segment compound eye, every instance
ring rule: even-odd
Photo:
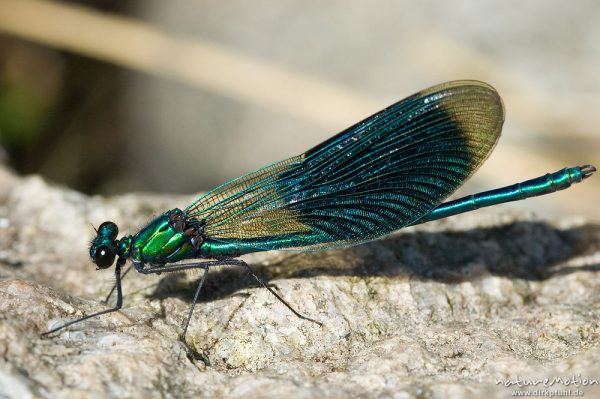
[[[98,267],[103,269],[110,267],[113,263],[115,258],[115,254],[113,250],[107,246],[103,245],[96,249],[94,256],[94,262]]]

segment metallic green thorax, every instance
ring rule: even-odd
[[[200,256],[199,246],[202,241],[198,234],[192,234],[198,231],[182,224],[183,216],[182,211],[178,209],[173,209],[156,218],[134,236],[127,236],[118,241],[118,254],[126,258],[130,258],[135,262],[157,265],[176,262],[186,259],[195,258]]]

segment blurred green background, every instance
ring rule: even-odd
[[[196,193],[265,164],[299,153],[374,112],[421,89],[448,80],[471,78],[485,81],[496,87],[505,101],[507,116],[503,136],[492,157],[459,194],[466,194],[524,180],[568,166],[587,163],[600,164],[600,2],[590,0],[406,1],[232,1],[154,0],[132,1],[58,1],[0,0],[0,161],[23,175],[37,174],[86,193],[110,194],[137,191]],[[513,205],[542,211],[581,214],[597,218],[596,200],[600,191],[600,175],[569,191]]]

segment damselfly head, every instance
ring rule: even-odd
[[[100,269],[104,269],[109,267],[113,264],[116,254],[116,240],[118,233],[118,228],[115,223],[108,221],[101,224],[97,231],[97,235],[92,242],[90,248],[90,256],[94,264]]]

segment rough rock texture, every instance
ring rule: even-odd
[[[509,213],[501,207],[404,230],[379,241],[349,249],[318,253],[262,253],[244,257],[297,310],[324,323],[323,328],[297,318],[245,274],[235,269],[212,270],[189,329],[189,343],[209,361],[191,360],[178,338],[199,274],[143,276],[133,272],[124,280],[125,306],[122,311],[92,319],[42,340],[38,334],[62,322],[106,307],[101,301],[112,285],[112,269],[96,271],[87,256],[88,241],[93,235],[92,227],[107,219],[117,222],[123,232],[134,232],[154,215],[174,206],[185,206],[192,198],[149,195],[127,195],[109,199],[91,197],[50,185],[36,177],[20,179],[0,169],[0,397],[225,397],[250,399],[260,397],[338,398],[347,397],[441,398],[446,397],[509,397],[518,386],[503,383],[559,378],[575,378],[569,382],[539,384],[531,389],[554,391],[582,390],[586,397],[599,397],[600,388],[593,380],[600,380],[600,225],[577,219],[539,219],[532,215]]]

